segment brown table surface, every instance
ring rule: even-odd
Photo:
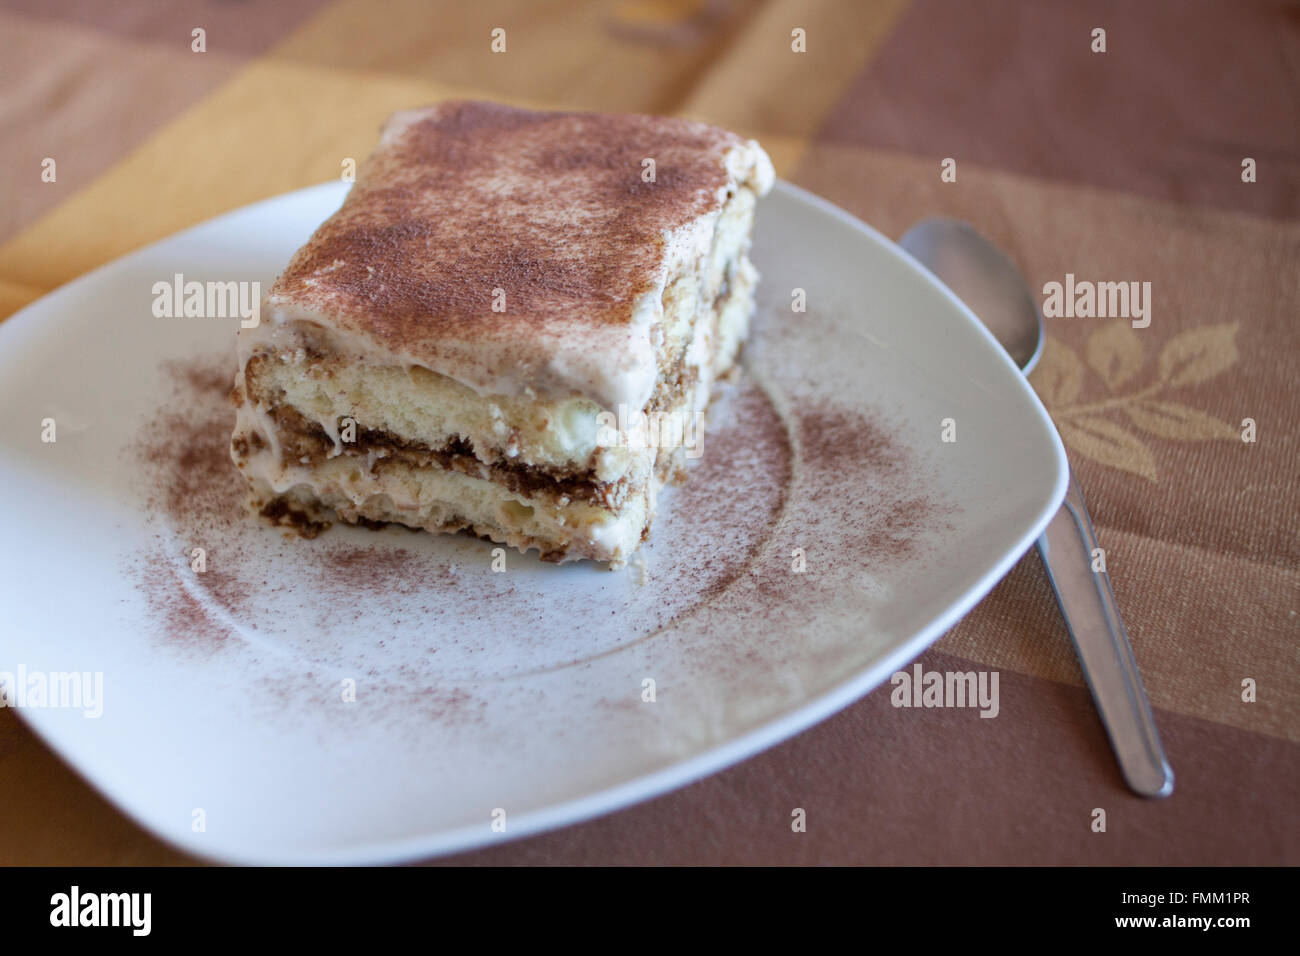
[[[1032,381],[1058,423],[1093,512],[1111,576],[1179,786],[1171,799],[1151,803],[1123,787],[1036,554],[1029,554],[965,620],[920,659],[928,670],[999,670],[1002,712],[990,721],[971,710],[891,708],[888,685],[816,727],[736,767],[666,796],[586,824],[441,861],[456,863],[1012,863],[1220,864],[1300,862],[1296,812],[1300,781],[1300,500],[1300,388],[1300,6],[1277,0],[1042,3],[1038,0],[837,2],[826,0],[622,0],[608,3],[315,0],[93,3],[88,0],[0,0],[0,317],[131,249],[241,204],[337,176],[340,156],[365,155],[386,113],[450,96],[479,96],[532,106],[687,114],[759,137],[785,177],[828,198],[895,238],[925,214],[967,218],[1013,255],[1033,288],[1065,278],[1151,282],[1151,326],[1094,318],[1049,318],[1049,347]],[[0,710],[0,863],[192,863],[129,822],[32,736],[10,710]],[[489,52],[490,30],[508,28],[508,53]],[[41,182],[42,158],[57,157],[57,182]],[[794,806],[807,810],[807,833],[790,832]],[[1095,807],[1108,810],[1107,832],[1090,830]],[[206,53],[191,51],[192,28],[206,30]],[[940,180],[943,159],[956,159],[956,182]],[[805,30],[806,53],[791,51],[793,29]],[[1105,52],[1094,52],[1094,28],[1105,29]],[[1240,438],[1246,418],[1255,421],[1256,441]],[[1243,700],[1243,680],[1255,681],[1256,700]]]

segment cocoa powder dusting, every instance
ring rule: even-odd
[[[182,654],[247,654],[261,698],[278,707],[316,706],[337,699],[339,679],[349,677],[386,701],[386,712],[454,723],[475,720],[485,703],[475,685],[578,663],[694,622],[710,631],[748,621],[755,643],[747,647],[728,639],[697,660],[700,668],[723,666],[711,654],[742,660],[759,653],[758,634],[798,628],[833,603],[859,601],[853,571],[896,572],[915,559],[943,510],[917,490],[917,464],[888,425],[823,400],[787,398],[774,402],[753,377],[745,377],[711,408],[701,459],[688,466],[686,482],[665,491],[636,575],[587,564],[546,568],[535,557],[508,552],[509,574],[490,572],[493,543],[386,526],[373,530],[336,524],[311,541],[269,526],[247,509],[245,480],[228,455],[233,415],[227,396],[234,363],[206,359],[169,366],[171,388],[132,449],[141,461],[144,503],[156,532],[148,548],[131,558],[132,569],[164,646]],[[807,573],[790,573],[795,548],[806,552]],[[194,548],[205,549],[206,571],[191,569]]]
[[[215,619],[210,612],[186,587],[184,581],[159,561],[149,572],[140,576],[139,587],[169,640],[186,648],[201,653],[209,653],[220,649],[230,637],[229,629],[221,622]]]
[[[234,374],[233,361],[205,359],[165,365],[171,387],[156,416],[141,429],[130,451],[143,463],[143,504],[156,530],[148,546],[128,558],[128,567],[151,614],[163,646],[181,654],[247,653],[249,635],[275,628],[275,609],[313,604],[327,610],[319,617],[324,628],[346,623],[357,600],[408,601],[445,576],[447,570],[405,550],[387,551],[332,542],[316,548],[308,574],[289,572],[274,559],[300,537],[300,529],[277,533],[248,509],[245,479],[231,461],[229,449],[234,416],[227,397]],[[362,667],[362,660],[319,652],[308,639],[297,659],[320,670],[261,668],[266,674],[249,678],[258,698],[284,705],[308,703],[333,705],[338,699],[338,680],[321,676],[331,671],[354,676],[373,698],[397,704],[397,711],[456,724],[476,712],[483,703],[461,688],[431,685],[427,674],[387,673]],[[205,569],[198,572],[192,565],[194,548],[203,548]]]
[[[865,415],[823,402],[800,408],[796,415],[801,455],[817,497],[824,500],[837,521],[843,521],[868,560],[898,562],[913,555],[919,544],[918,531],[934,525],[941,508],[927,496],[916,496],[913,490],[926,484],[917,480],[919,464],[887,427]],[[854,476],[859,485],[854,489],[841,479],[846,475]]]
[[[772,633],[804,633],[810,620],[832,606],[863,604],[859,572],[886,579],[917,563],[932,545],[933,531],[945,527],[945,506],[917,490],[928,486],[920,464],[891,426],[872,415],[837,405],[823,397],[790,397],[786,420],[780,418],[761,389],[746,379],[728,405],[719,431],[706,434],[704,458],[675,505],[692,525],[682,536],[698,560],[682,562],[679,572],[697,579],[702,601],[678,621],[698,612],[704,627],[721,629],[723,617],[755,617]],[[786,651],[767,649],[772,661],[795,660],[804,652],[799,642],[790,642]],[[753,646],[744,651],[731,647],[727,653],[746,659],[758,653]],[[710,657],[700,667],[730,666]],[[803,561],[803,571],[793,573],[795,561]],[[723,570],[710,578],[706,569]]]
[[[724,156],[742,140],[725,130],[681,119],[635,115],[536,112],[483,102],[445,102],[425,110],[395,117],[376,151],[365,162],[343,206],[322,225],[284,270],[269,294],[278,302],[327,309],[339,323],[409,355],[434,355],[443,337],[509,340],[580,316],[586,328],[628,324],[638,297],[650,289],[665,254],[664,235],[717,208],[728,177]],[[509,294],[508,311],[493,308],[497,288]],[[656,160],[654,182],[643,180],[645,157]]]

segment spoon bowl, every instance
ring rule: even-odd
[[[928,218],[913,226],[900,240],[900,246],[942,280],[975,314],[1026,374],[1033,370],[1042,352],[1045,335],[1041,312],[1023,277],[1013,262],[997,247],[964,222],[947,218]]]

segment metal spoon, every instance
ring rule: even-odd
[[[1080,489],[1071,470],[1065,501],[1037,544],[1085,676],[1125,780],[1132,790],[1147,797],[1164,797],[1173,792],[1173,774],[1165,756],[1106,572],[1092,571],[1092,556],[1098,542]],[[1026,375],[1041,356],[1045,334],[1040,309],[1015,265],[995,246],[967,224],[952,219],[930,218],[915,225],[900,239],[900,246],[947,285],[980,319]]]

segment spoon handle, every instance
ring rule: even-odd
[[[1132,790],[1147,797],[1164,797],[1173,791],[1173,773],[1167,762],[1106,571],[1093,572],[1093,556],[1099,545],[1080,489],[1072,471],[1064,503],[1037,543],[1040,554],[1064,616],[1083,671],[1126,782]]]

